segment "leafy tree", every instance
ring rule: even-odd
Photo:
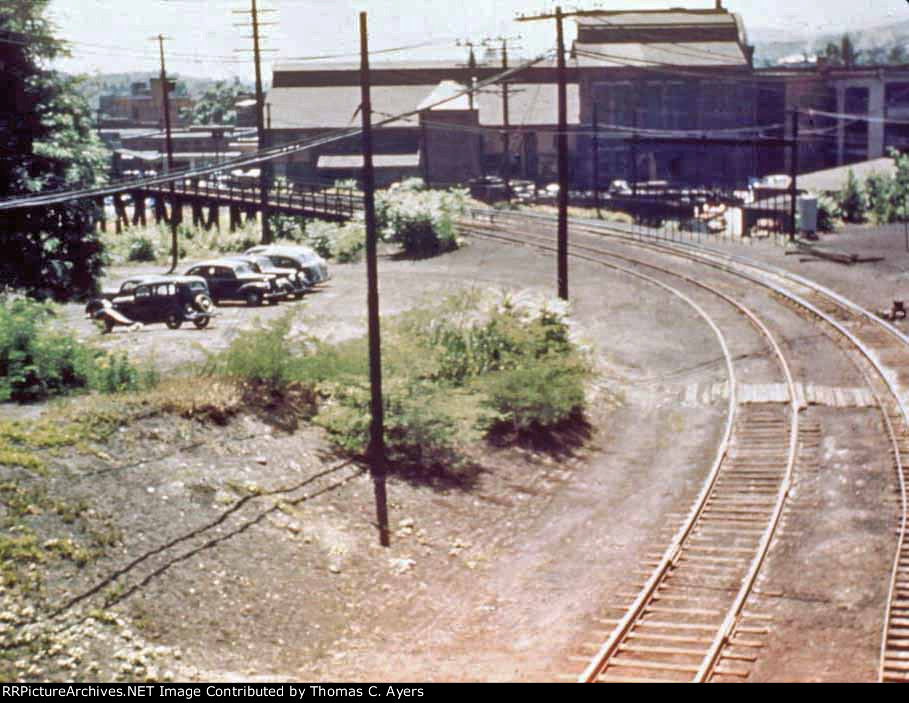
[[[826,60],[830,65],[839,66],[843,66],[849,68],[856,66],[859,62],[859,57],[862,52],[857,51],[851,38],[848,34],[845,33],[838,44],[834,42],[829,42],[826,46],[823,53]]]
[[[902,45],[897,45],[891,49],[887,57],[887,63],[892,64],[903,64],[909,62],[909,55],[907,55],[906,47]]]
[[[842,214],[843,219],[847,222],[857,223],[863,221],[865,208],[865,196],[851,168],[848,173],[847,182],[844,188],[838,195],[837,200],[837,204]]]
[[[62,43],[53,36],[52,28],[45,15],[50,0],[18,0],[0,6],[0,36],[8,39],[0,44],[0,81],[13,100],[2,103],[0,118],[0,197],[31,194],[51,189],[93,186],[103,181],[108,154],[95,133],[89,105],[78,91],[79,81],[47,68],[48,62],[67,53]],[[103,262],[100,240],[94,232],[95,206],[86,202],[0,213],[0,245],[5,253],[0,259],[0,287],[21,288],[36,296],[63,299],[93,291]]]
[[[236,76],[231,84],[221,80],[206,91],[193,107],[185,113],[193,124],[235,125],[237,120],[235,105],[239,97],[246,92],[244,86]]]

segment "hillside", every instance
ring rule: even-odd
[[[818,34],[813,36],[784,30],[757,29],[749,33],[750,41],[756,46],[755,59],[756,65],[772,65],[785,58],[805,54],[811,55],[823,50],[829,42],[839,43],[844,32]],[[909,49],[909,20],[890,24],[871,27],[848,32],[857,50],[865,53],[859,57],[861,63],[874,63],[875,53],[884,58],[894,48],[900,46]]]
[[[127,72],[125,73],[112,73],[84,75],[83,92],[93,109],[97,108],[100,95],[105,94],[125,95],[129,94],[131,84],[135,82],[146,82],[152,78],[157,78],[159,74],[155,72]],[[194,98],[201,97],[205,91],[214,86],[219,80],[207,78],[177,74],[177,94],[187,94]],[[254,86],[244,81],[240,82],[248,92],[254,91]],[[269,88],[266,82],[265,89]]]

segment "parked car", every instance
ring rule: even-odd
[[[266,302],[275,303],[286,294],[280,289],[274,276],[255,272],[248,263],[227,258],[223,258],[199,263],[190,268],[185,274],[192,276],[199,276],[206,280],[212,299],[217,303],[225,301],[244,301],[251,306],[258,306]]]
[[[190,321],[199,329],[206,327],[214,314],[214,305],[205,280],[195,276],[145,276],[142,281],[133,286],[129,280],[121,288],[121,294],[112,299],[104,297],[92,299],[86,307],[86,313],[90,318],[102,321],[106,332],[110,332],[116,325],[146,324],[163,322],[171,329],[178,329],[185,321]]]
[[[296,245],[259,245],[246,250],[245,255],[266,255],[276,266],[305,272],[309,284],[314,285],[329,280],[329,275],[326,261],[308,247]]]
[[[131,294],[137,286],[144,282],[156,280],[162,277],[160,274],[146,274],[131,277],[123,281],[120,285],[115,288],[102,290],[100,297],[105,299],[112,300],[118,297]]]
[[[305,273],[294,268],[288,267],[277,267],[268,256],[252,254],[250,255],[232,255],[224,258],[248,263],[255,272],[275,276],[278,286],[283,289],[288,297],[302,298],[310,288]]]

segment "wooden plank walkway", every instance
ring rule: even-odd
[[[854,408],[876,407],[876,402],[871,391],[865,388],[834,387],[797,383],[796,392],[800,406],[817,405],[831,407]],[[747,404],[770,403],[785,403],[789,400],[785,384],[740,384],[737,389],[737,396],[739,403]],[[682,404],[688,407],[711,404],[728,399],[729,393],[728,382],[713,384],[688,384],[681,396]]]

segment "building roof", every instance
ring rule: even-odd
[[[375,168],[419,168],[420,160],[419,152],[407,154],[377,154],[373,156],[373,163]],[[361,169],[363,165],[363,155],[357,154],[353,155],[322,155],[318,158],[317,169]]]
[[[578,65],[583,68],[587,67],[612,68],[659,67],[665,64],[675,68],[688,66],[701,67],[732,66],[746,68],[750,65],[740,45],[736,42],[647,43],[586,43],[576,42],[575,47]]]
[[[360,88],[351,86],[337,86],[325,88],[272,88],[267,97],[272,106],[272,125],[274,129],[335,129],[359,126],[358,111],[360,103]],[[464,88],[459,84],[447,81],[439,85],[378,86],[372,89],[372,103],[376,122],[388,117],[424,109],[438,101],[454,95]],[[558,122],[557,101],[557,86],[553,84],[509,84],[509,117],[512,125],[552,125]],[[500,87],[489,86],[477,92],[475,100],[481,126],[503,126],[503,107]],[[580,111],[579,90],[577,85],[569,84],[567,88],[568,124],[578,124]],[[468,109],[468,98],[464,95],[435,108],[439,110]],[[409,118],[395,121],[388,126],[418,127],[418,119],[415,115]]]
[[[529,125],[554,125],[558,123],[558,89],[556,84],[509,84],[509,121],[512,126]],[[491,86],[479,92],[477,101],[480,111],[480,124],[486,126],[500,126],[504,125],[502,93],[498,86]],[[579,86],[572,84],[566,86],[568,125],[580,124],[580,109]]]
[[[447,80],[439,83],[420,103],[416,108],[422,110],[426,109],[433,110],[466,110],[470,109],[470,100],[468,95],[464,92],[465,86],[454,81]],[[440,105],[437,105],[442,101],[447,101]]]
[[[798,176],[797,184],[800,189],[817,192],[834,192],[842,190],[847,182],[850,170],[859,183],[863,183],[867,177],[873,173],[892,176],[897,172],[894,159],[885,157],[823,170]]]
[[[269,91],[267,101],[271,104],[272,124],[273,129],[340,129],[359,126],[358,110],[361,100],[360,88],[356,86],[333,86],[329,87],[275,88]],[[402,85],[372,87],[371,96],[375,122],[390,116],[416,110],[419,104],[435,89],[435,85]],[[405,122],[396,122],[396,126],[407,126]]]
[[[599,27],[604,25],[639,26],[670,26],[675,27],[686,24],[699,25],[709,25],[736,24],[735,15],[723,10],[687,10],[680,8],[673,8],[669,10],[635,11],[604,11],[593,16],[582,16],[577,18],[578,25]]]

